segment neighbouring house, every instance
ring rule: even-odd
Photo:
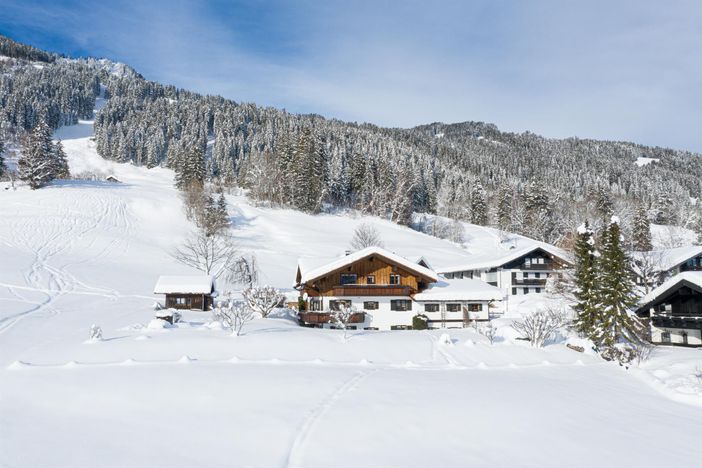
[[[357,311],[350,319],[350,328],[386,329],[403,329],[411,327],[413,316],[420,314],[431,316],[432,326],[465,326],[471,320],[484,316],[491,300],[502,297],[497,290],[482,294],[477,291],[481,288],[490,288],[488,284],[473,281],[471,285],[444,281],[432,270],[426,267],[429,263],[422,258],[424,265],[414,262],[380,247],[370,247],[335,259],[299,259],[295,286],[304,300],[305,310],[300,312],[299,317],[302,325],[308,326],[329,327],[330,311],[338,310],[342,305]],[[426,314],[425,304],[429,305],[430,314]]]
[[[425,290],[414,295],[413,299],[419,307],[419,313],[427,315],[429,328],[462,328],[473,322],[490,320],[490,309],[494,304],[503,299],[502,291],[498,288],[476,279],[448,279],[440,278],[438,282],[430,284]]]
[[[634,252],[631,256],[637,285],[646,291],[648,291],[662,284],[668,279],[677,274],[688,271],[702,271],[702,246],[687,246],[677,248],[647,251]]]
[[[121,180],[120,180],[116,177],[113,175],[109,175],[104,179],[107,181],[115,183],[121,183]]]
[[[702,272],[696,271],[687,271],[678,274],[669,279],[646,295],[640,302],[641,306],[637,310],[638,316],[649,321],[651,329],[651,342],[659,344],[668,344],[686,346],[702,346]]]
[[[563,250],[544,243],[538,243],[522,248],[514,248],[502,255],[495,256],[493,252],[474,255],[465,262],[452,266],[437,268],[438,273],[449,279],[458,279],[462,278],[479,279],[502,290],[505,295],[516,295],[545,292],[547,280],[561,270],[569,267],[572,263],[568,254]]]
[[[200,310],[205,311],[210,310],[213,304],[213,299],[216,295],[215,284],[214,277],[205,275],[199,276],[160,276],[154,288],[154,294],[165,294],[165,308]]]

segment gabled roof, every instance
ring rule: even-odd
[[[438,281],[438,275],[433,271],[385,249],[377,246],[372,246],[329,261],[329,259],[298,259],[298,265],[297,280],[298,284],[308,283],[314,280],[330,274],[356,262],[371,256],[376,256],[382,258],[388,262],[400,266],[405,269],[418,275],[434,282]]]
[[[154,294],[174,294],[178,293],[185,294],[211,294],[214,290],[214,277],[203,275],[198,276],[160,276],[154,288]]]
[[[502,255],[495,256],[493,252],[485,254],[477,254],[473,256],[467,257],[466,262],[450,266],[437,268],[438,273],[449,273],[461,271],[482,270],[486,269],[497,268],[538,250],[542,250],[547,253],[567,263],[572,263],[570,255],[564,250],[543,242],[533,241],[534,243],[521,248],[515,248]]]
[[[441,278],[438,283],[433,283],[425,290],[414,295],[413,299],[420,302],[443,301],[481,301],[502,300],[504,294],[500,289],[483,281],[475,279],[450,279]]]
[[[639,301],[640,309],[644,309],[649,307],[651,303],[664,299],[671,293],[679,289],[680,287],[687,286],[702,293],[702,272],[696,271],[692,271],[690,272],[683,272],[675,275],[647,294]]]
[[[645,252],[633,252],[631,256],[635,261],[649,261],[654,263],[654,266],[658,268],[660,272],[668,271],[684,263],[691,258],[702,255],[702,246],[698,245],[694,246],[688,246],[669,249],[656,250]]]

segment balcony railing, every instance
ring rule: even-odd
[[[524,285],[545,286],[548,279],[544,278],[537,278],[519,279],[513,278],[511,282],[515,285]]]
[[[332,294],[337,297],[360,296],[408,296],[413,292],[411,287],[399,285],[376,285],[354,284],[348,284],[346,285],[342,285],[334,286],[332,290]]]
[[[681,272],[690,271],[702,271],[702,265],[693,265],[683,264],[679,267]]]
[[[546,262],[544,263],[531,263],[527,264],[525,263],[520,266],[520,269],[524,270],[535,271],[544,271],[551,270],[555,269],[555,262]]]
[[[330,323],[331,315],[327,312],[300,312],[298,315],[299,320],[304,324],[316,325]],[[355,313],[350,317],[349,323],[354,324],[361,323],[365,323],[365,313],[361,312]]]

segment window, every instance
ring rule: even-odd
[[[322,303],[322,299],[318,298],[312,298],[309,303],[310,305],[310,311],[321,311],[323,310]]]
[[[478,312],[483,310],[483,305],[481,304],[468,304],[468,310],[472,312]]]
[[[332,300],[329,302],[329,306],[330,310],[335,311],[339,311],[341,306],[344,306],[348,308],[351,307],[351,301],[345,300]]]
[[[512,288],[512,295],[517,295],[517,288]]]
[[[364,301],[363,304],[363,308],[366,310],[378,310],[379,306],[379,303],[376,301]]]
[[[534,292],[537,293],[541,293],[541,288],[537,287]]]
[[[539,277],[540,279],[541,274],[539,272],[535,272],[537,273],[534,273],[534,278],[538,279]]]
[[[410,330],[413,328],[409,325],[393,325],[389,328],[392,330]]]
[[[357,275],[355,274],[344,273],[340,275],[340,281],[341,285],[355,284],[357,280]]]
[[[661,342],[664,343],[671,343],[671,336],[670,332],[666,331],[661,333]]]
[[[455,303],[448,303],[450,304],[446,304],[446,311],[449,312],[460,312],[461,310],[461,304]]]
[[[191,303],[191,298],[189,297],[176,297],[175,302],[176,300],[176,305],[181,305],[183,306],[188,305],[188,307]]]
[[[523,292],[524,294],[528,294],[529,292],[529,288],[523,288]]]
[[[439,312],[439,304],[433,303],[431,304],[425,304],[424,307],[424,311],[427,312]]]
[[[406,300],[402,299],[404,300],[391,300],[391,310],[394,311],[411,311],[412,309],[412,301],[410,300]]]
[[[400,275],[396,274],[391,274],[389,278],[390,280],[390,284],[393,285],[399,285],[400,283]]]
[[[368,275],[366,279],[366,284],[367,284],[371,285],[376,284],[375,281],[375,275]]]

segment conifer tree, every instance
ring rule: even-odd
[[[599,276],[597,284],[598,318],[593,331],[593,340],[599,347],[610,348],[623,340],[631,342],[639,342],[643,331],[641,324],[631,311],[637,301],[630,263],[621,245],[621,232],[618,218],[613,216],[610,223],[605,229],[602,236],[600,254],[596,266]]]
[[[498,228],[505,231],[509,229],[512,222],[513,212],[513,202],[511,188],[509,187],[504,187],[498,192],[497,213],[497,224]]]
[[[471,194],[471,223],[483,226],[487,224],[487,207],[486,194],[483,186],[478,182],[474,187]]]
[[[68,163],[66,157],[61,141],[59,141],[52,146],[53,169],[55,178],[62,179],[68,179],[70,175]]]
[[[639,205],[636,210],[633,220],[632,233],[632,242],[634,250],[641,251],[649,251],[652,249],[651,230],[647,212],[643,206]]]
[[[4,153],[4,142],[1,138],[0,141],[0,177],[2,177],[3,176],[6,169],[4,162],[3,151]]]
[[[19,178],[27,183],[32,190],[39,188],[55,178],[55,167],[53,155],[53,146],[51,140],[51,130],[42,118],[34,128],[31,133],[26,139],[23,148],[22,155],[18,161],[18,166]]]
[[[593,338],[595,325],[597,321],[598,310],[597,306],[596,287],[597,278],[595,241],[593,232],[587,221],[578,228],[574,249],[575,259],[575,267],[574,278],[575,286],[574,295],[576,301],[574,307],[577,314],[574,323],[576,330],[582,335]]]

